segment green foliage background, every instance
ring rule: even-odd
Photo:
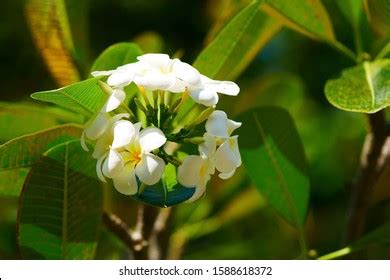
[[[385,46],[389,43],[390,25],[390,4],[387,0],[259,1],[234,0],[204,1],[155,0],[151,1],[102,0],[86,1],[66,0],[58,1],[54,10],[51,0],[4,1],[0,16],[0,145],[14,138],[47,129],[44,140],[25,143],[20,139],[0,148],[0,259],[35,258],[76,258],[119,259],[128,258],[129,253],[124,244],[101,224],[95,212],[101,207],[118,215],[131,226],[135,223],[137,201],[119,194],[110,186],[102,186],[103,199],[93,186],[102,187],[94,181],[84,184],[82,189],[72,184],[65,190],[76,193],[61,210],[79,207],[77,197],[89,192],[87,209],[83,209],[89,223],[83,224],[75,218],[74,234],[85,242],[68,242],[63,246],[58,245],[70,220],[63,218],[54,228],[47,228],[52,248],[35,256],[30,249],[42,248],[38,242],[42,234],[27,222],[43,212],[27,209],[36,194],[26,191],[18,198],[27,172],[29,186],[38,186],[38,193],[49,195],[41,184],[45,167],[53,160],[59,167],[70,151],[78,150],[72,141],[80,136],[81,126],[102,102],[103,98],[93,79],[81,82],[96,98],[91,100],[81,95],[74,101],[72,88],[49,91],[88,78],[90,70],[103,65],[109,67],[133,60],[138,47],[120,42],[134,42],[145,52],[161,52],[178,55],[186,62],[193,63],[201,72],[214,78],[236,80],[242,90],[237,98],[222,97],[218,106],[234,119],[242,120],[245,124],[238,131],[245,167],[241,167],[231,180],[223,181],[215,177],[209,185],[206,197],[196,203],[174,206],[168,225],[170,234],[166,257],[189,259],[280,259],[315,258],[351,245],[350,250],[359,250],[359,258],[390,259],[388,223],[390,219],[390,169],[388,164],[373,188],[365,238],[352,244],[345,244],[346,222],[352,187],[359,170],[359,158],[367,128],[366,114],[383,109],[388,119],[390,64]],[[26,158],[18,154],[18,162],[10,162],[16,148],[34,149],[36,156]],[[117,43],[122,43],[103,53],[117,58],[95,60],[104,50]],[[368,74],[373,78],[374,96],[364,79]],[[32,101],[30,95],[35,92],[32,98],[63,105],[59,107]],[[363,62],[368,57],[382,56],[380,62]],[[258,138],[254,138],[253,129],[258,118]],[[46,207],[60,207],[48,201],[41,203]],[[66,178],[69,174],[61,174],[57,169],[56,178]],[[349,49],[357,52],[354,60]],[[59,187],[63,180],[51,184]],[[136,94],[130,89],[127,97]],[[274,159],[275,166],[266,165]],[[281,176],[285,183],[277,183]]]

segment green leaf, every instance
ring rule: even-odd
[[[82,123],[83,119],[80,116],[64,110],[60,108],[56,108],[47,106],[43,106],[39,104],[23,103],[0,102],[0,143],[2,143],[12,139],[23,135],[32,133],[55,126],[60,124],[72,122],[73,123]]]
[[[277,18],[287,26],[303,34],[316,39],[322,39],[328,41],[335,41],[335,37],[332,25],[327,12],[320,0],[298,0],[294,1],[288,0],[266,0],[262,8],[268,14]]]
[[[132,196],[136,200],[147,204],[159,207],[167,207],[175,205],[183,202],[190,198],[193,194],[195,190],[194,188],[188,188],[181,185],[177,183],[176,167],[171,164],[168,164],[165,169],[163,176],[160,182],[152,186],[146,186],[142,191],[140,187],[139,194]]]
[[[194,63],[194,66],[203,74],[212,78],[232,80],[238,77],[254,58],[257,54],[273,37],[281,28],[281,24],[275,19],[268,16],[259,10],[260,1],[254,1],[241,11],[225,26],[211,43],[203,50]]]
[[[133,43],[118,43],[109,47],[101,53],[94,63],[91,69],[91,72],[95,71],[99,71],[112,70],[122,65],[138,61],[137,60],[136,57],[143,54],[139,46]]]
[[[242,114],[237,118],[243,125],[239,132],[240,136],[240,150],[244,164],[249,175],[259,190],[268,200],[278,213],[294,225],[300,227],[304,224],[308,204],[309,194],[309,180],[306,160],[302,144],[292,119],[286,110],[278,107],[268,106],[270,107],[259,107],[248,111]]]
[[[69,86],[58,89],[46,91],[38,92],[31,95],[32,98],[38,100],[53,103],[58,105],[69,110],[81,113],[88,116],[93,114],[101,109],[104,103],[107,98],[106,96],[97,83],[100,78],[92,78],[73,84]]]
[[[341,11],[348,20],[353,27],[358,27],[360,20],[360,18],[363,13],[363,4],[364,0],[343,0],[341,1],[336,1]]]
[[[12,140],[0,146],[0,171],[16,168],[27,167],[35,164],[44,152],[56,145],[75,139],[80,138],[83,129],[79,126],[69,124],[65,125],[59,126],[32,134],[23,136]]]
[[[29,171],[29,168],[18,168],[20,169],[16,169],[6,170],[0,171],[0,196],[11,197],[18,197],[23,186],[26,177]]]
[[[331,104],[340,109],[348,111],[370,113],[374,113],[390,105],[390,86],[389,82],[390,76],[390,59],[384,59],[372,62],[365,62],[361,65],[344,70],[340,78],[328,81],[325,86],[325,93],[328,100]]]
[[[86,176],[87,173],[93,174],[95,170],[95,161],[83,152],[78,141],[72,141],[54,147],[46,153],[31,169],[24,185],[19,205],[18,226],[18,232],[20,251],[23,258],[28,259],[93,259],[97,243],[97,238],[100,225],[102,210],[102,190],[99,182],[93,177]]]

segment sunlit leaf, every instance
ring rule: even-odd
[[[97,243],[97,237],[100,225],[102,210],[102,190],[99,182],[93,177],[86,176],[87,173],[93,174],[95,169],[95,161],[83,152],[78,141],[72,141],[53,147],[31,168],[23,189],[19,205],[18,232],[20,249],[22,257],[26,259],[93,259]]]
[[[75,49],[69,24],[67,11],[64,0],[28,0],[26,4],[26,13],[29,26],[35,43],[56,82],[61,86],[72,84],[80,80],[80,74],[77,68],[73,55]]]
[[[12,139],[23,135],[32,133],[58,125],[71,122],[74,123],[82,123],[83,121],[80,115],[76,115],[71,112],[58,108],[29,103],[16,103],[0,102],[0,144]]]
[[[259,107],[248,111],[240,115],[237,119],[243,123],[242,128],[240,128],[240,149],[244,165],[254,183],[259,190],[267,199],[280,215],[287,219],[291,224],[300,227],[304,224],[308,204],[309,192],[309,180],[306,160],[302,144],[293,121],[287,111],[280,107]]]
[[[97,71],[112,70],[122,65],[138,61],[136,60],[137,56],[139,56],[143,53],[139,46],[133,43],[118,43],[109,47],[101,53],[92,66],[91,71]]]
[[[287,26],[295,30],[313,38],[326,40],[329,41],[334,41],[335,37],[332,25],[328,13],[320,0],[299,0],[295,1],[287,0],[266,0],[262,8],[268,14],[277,18]]]
[[[0,146],[0,171],[10,169],[32,166],[41,156],[45,152],[54,146],[80,137],[82,130],[81,126],[71,125],[62,125],[53,128],[16,138]]]
[[[32,98],[38,100],[53,103],[72,111],[81,113],[87,116],[93,114],[101,109],[107,97],[101,89],[98,84],[98,78],[92,78],[58,89],[46,91],[38,92],[31,95]]]
[[[390,59],[385,59],[372,62],[365,62],[361,65],[346,69],[342,73],[341,78],[330,80],[326,83],[325,90],[326,96],[331,104],[340,109],[357,112],[374,113],[390,105],[390,86],[389,82],[390,76]]]
[[[241,11],[226,25],[209,45],[203,50],[194,63],[194,65],[201,73],[213,78],[220,79],[226,79],[231,80],[236,78],[244,70],[257,54],[281,28],[281,24],[275,19],[261,12],[259,8],[261,1],[254,1]]]

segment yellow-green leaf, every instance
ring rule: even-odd
[[[365,62],[361,65],[344,70],[340,78],[328,81],[325,86],[325,91],[328,101],[337,108],[349,111],[369,113],[374,113],[389,106],[390,102],[390,59],[385,59],[372,62]]]

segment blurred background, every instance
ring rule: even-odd
[[[56,13],[45,13],[46,7],[34,6],[37,1],[7,0],[2,2],[0,14],[0,144],[11,138],[51,126],[53,122],[37,121],[19,115],[19,124],[9,118],[12,108],[4,106],[10,102],[32,102],[29,97],[32,92],[57,88],[87,77],[92,62],[107,47],[117,42],[132,41],[139,43],[145,52],[161,52],[180,55],[182,60],[191,63],[202,49],[226,22],[249,1],[198,0],[190,1],[168,0],[122,0],[66,1],[70,25],[68,34],[73,34],[73,40],[58,39],[58,27],[63,23]],[[351,183],[355,176],[359,165],[359,157],[366,130],[363,115],[341,111],[331,106],[326,100],[323,89],[326,80],[337,76],[343,68],[353,66],[351,62],[328,46],[309,39],[286,28],[281,28],[236,81],[242,90],[234,105],[227,99],[221,99],[220,107],[233,117],[251,106],[270,104],[281,106],[287,109],[293,117],[303,142],[310,168],[311,180],[310,208],[305,229],[310,253],[313,258],[343,247],[346,217]],[[186,204],[174,207],[170,220],[166,251],[169,258],[198,259],[293,259],[298,257],[299,249],[296,231],[269,207],[247,176],[242,166],[232,180],[225,181],[219,180],[216,175],[208,189],[207,196],[195,204]],[[17,206],[17,198],[0,198],[0,259],[18,259],[15,235]],[[376,205],[369,220],[369,229],[390,219],[388,177],[379,180],[378,194],[373,195]],[[136,203],[128,198],[106,189],[106,208],[126,220],[129,224],[133,223]],[[97,253],[96,259],[125,259],[128,253],[123,244],[103,228]],[[332,0],[323,1],[332,19],[337,37],[347,46],[353,47],[352,33],[346,19]],[[367,258],[390,258],[389,247],[371,247],[365,253]],[[49,41],[54,50],[50,53],[44,45]],[[24,130],[12,130],[21,123],[25,124]],[[62,44],[71,49],[70,54],[62,51]],[[38,17],[40,13],[50,15],[43,19]],[[35,115],[38,121],[41,117],[38,110]]]

